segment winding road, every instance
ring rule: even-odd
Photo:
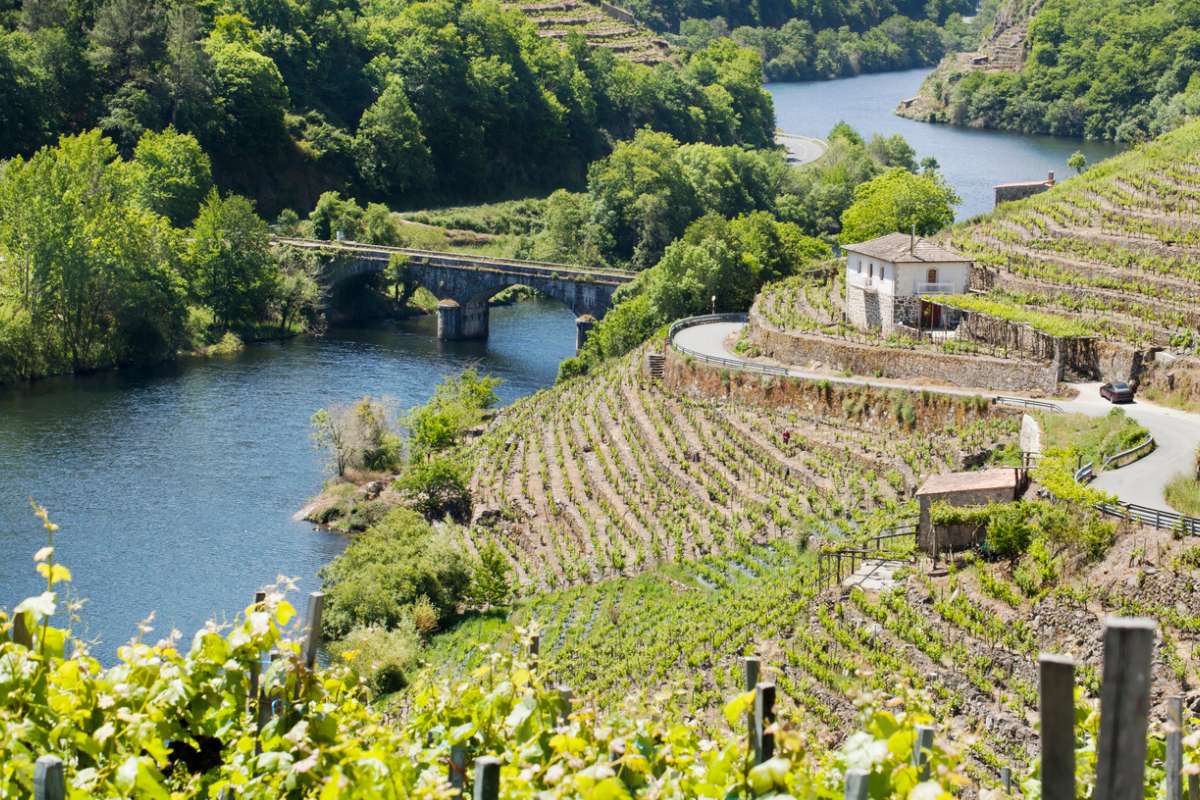
[[[824,140],[778,131],[775,136],[775,143],[782,146],[788,151],[787,160],[789,164],[801,165],[813,162],[822,156],[828,150],[828,145]]]
[[[1158,405],[1144,400],[1122,406],[1128,415],[1150,431],[1158,446],[1154,452],[1126,467],[1100,472],[1092,485],[1117,496],[1122,502],[1162,509],[1170,508],[1164,496],[1165,485],[1180,473],[1192,468],[1200,439],[1200,415]],[[746,325],[742,322],[714,322],[685,328],[676,333],[672,343],[681,349],[706,356],[741,362],[750,367],[758,365],[729,350],[725,343]],[[992,390],[927,385],[898,381],[839,376],[823,372],[788,368],[788,376],[845,384],[932,391],[961,396],[992,395]],[[1064,410],[1096,417],[1106,415],[1114,407],[1099,396],[1099,383],[1071,384],[1078,392],[1077,399],[1053,401]]]

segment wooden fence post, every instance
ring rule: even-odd
[[[261,654],[256,654],[254,662],[250,668],[248,696],[247,697],[247,706],[248,710],[257,700],[258,696],[261,668]],[[254,593],[254,603],[255,611],[261,611],[266,598],[266,591],[259,590]]]
[[[498,800],[500,777],[500,762],[496,757],[479,757],[475,761],[476,770],[473,796],[474,800]]]
[[[1040,767],[1043,797],[1047,800],[1073,800],[1075,794],[1074,684],[1074,660],[1065,656],[1043,653],[1039,657],[1039,678],[1041,741]]]
[[[455,745],[450,748],[448,776],[449,781],[452,787],[460,793],[463,787],[465,781],[466,763],[467,753],[466,748],[459,745]]]
[[[917,725],[915,729],[916,734],[914,743],[912,756],[913,764],[919,767],[919,775],[921,780],[927,780],[930,774],[929,761],[929,754],[932,749],[935,730],[932,726],[922,725]]]
[[[531,635],[529,645],[529,655],[531,663],[532,664],[536,665],[540,652],[540,634],[535,633]]]
[[[25,612],[15,614],[13,619],[12,638],[13,642],[28,649],[32,647],[32,634],[26,624],[25,616]]]
[[[572,711],[573,705],[573,696],[572,691],[567,685],[559,685],[558,690],[559,699],[562,705],[562,709],[559,716],[559,724],[566,724]]]
[[[1155,638],[1156,623],[1152,619],[1111,617],[1105,623],[1100,713],[1100,729],[1097,750],[1095,800],[1141,800],[1144,795],[1144,786],[1152,652]]]
[[[307,628],[304,649],[304,662],[306,667],[310,672],[315,666],[318,652],[321,642],[321,634],[323,607],[325,596],[323,592],[312,592],[309,597],[307,620]]]
[[[867,800],[868,794],[868,775],[867,771],[860,769],[850,769],[846,771],[845,782],[845,800]]]
[[[1183,758],[1182,753],[1183,697],[1179,695],[1173,695],[1168,698],[1168,708],[1166,742],[1166,761],[1165,765],[1166,779],[1166,800],[1182,800],[1182,778]]]
[[[34,779],[34,800],[63,800],[65,796],[65,781],[63,763],[60,758],[50,755],[45,755],[38,758],[35,764]]]
[[[769,745],[765,734],[767,729],[774,723],[775,717],[774,707],[776,688],[774,683],[757,683],[755,693],[753,724],[754,730],[753,741],[756,764],[761,764],[773,755],[773,736]],[[772,753],[767,753],[768,745],[772,749]]]
[[[1001,784],[1006,793],[1011,793],[1012,785],[1012,771],[1010,767],[1006,766],[1001,768],[1000,773]],[[1071,800],[1069,797],[1067,800]]]

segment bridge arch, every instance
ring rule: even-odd
[[[504,289],[516,285],[527,286],[566,305],[577,317],[577,348],[581,346],[592,326],[612,306],[612,296],[618,287],[634,279],[633,273],[616,270],[597,270],[552,263],[368,245],[351,242],[324,242],[312,240],[276,238],[276,244],[319,251],[322,255],[321,281],[329,294],[340,284],[353,278],[384,271],[393,257],[399,255],[405,258],[405,279],[430,291],[438,300],[438,337],[446,340],[487,338],[490,298]]]

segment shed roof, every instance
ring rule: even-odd
[[[969,263],[969,259],[930,240],[919,237],[914,238],[905,233],[892,233],[861,243],[843,245],[842,249],[896,264],[903,263]]]
[[[917,491],[917,496],[952,493],[962,491],[971,491],[997,489],[1009,489],[1015,491],[1017,484],[1017,470],[1012,468],[995,468],[981,471],[943,473],[930,476]]]

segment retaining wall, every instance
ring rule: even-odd
[[[806,415],[828,420],[842,420],[848,424],[876,431],[890,429],[918,430],[935,433],[978,419],[998,414],[1020,414],[1020,411],[992,405],[987,398],[949,395],[931,391],[917,391],[768,375],[731,369],[686,356],[668,347],[664,364],[663,380],[666,387],[678,394],[707,399],[726,399],[756,404],[788,407]]]
[[[800,366],[818,362],[825,368],[848,371],[857,375],[909,380],[920,379],[954,386],[1034,393],[1053,394],[1058,384],[1058,369],[1053,365],[976,355],[959,355],[917,350],[907,350],[843,341],[834,338],[781,330],[765,320],[755,308],[750,311],[749,338],[763,353],[783,363]]]

